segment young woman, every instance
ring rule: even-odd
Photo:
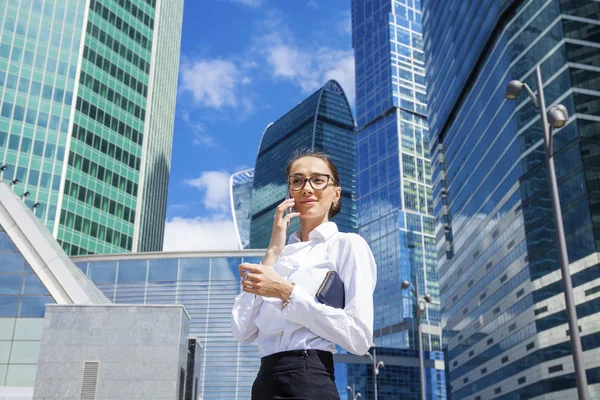
[[[371,251],[365,240],[360,235],[339,232],[335,223],[328,221],[341,210],[341,190],[338,170],[329,157],[322,153],[307,151],[296,155],[288,164],[286,174],[290,197],[277,207],[270,244],[261,264],[244,263],[239,266],[243,292],[236,298],[232,313],[232,329],[234,337],[241,342],[257,341],[262,358],[259,372],[252,388],[252,400],[291,399],[322,400],[339,399],[334,380],[333,354],[336,344],[357,355],[364,355],[372,345],[373,325],[373,293],[376,282],[376,265]],[[345,305],[343,309],[323,304],[317,300],[316,295],[329,270],[337,271],[344,285]],[[293,232],[286,247],[286,231],[290,220],[299,217],[301,230]],[[284,213],[292,206],[295,212]]]

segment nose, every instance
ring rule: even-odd
[[[309,180],[305,180],[304,185],[302,189],[303,194],[308,193],[313,193],[313,189],[311,185],[310,184]]]

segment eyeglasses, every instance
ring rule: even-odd
[[[313,175],[313,176],[309,178],[305,178],[300,175],[292,175],[287,177],[287,183],[290,190],[295,191],[299,191],[303,189],[307,181],[314,190],[323,190],[330,184],[330,180],[335,186],[335,183],[330,175],[324,174]]]

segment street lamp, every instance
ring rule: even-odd
[[[374,391],[374,400],[378,400],[378,396],[377,377],[379,375],[380,369],[385,367],[385,365],[383,361],[376,362],[376,351],[374,346],[373,351],[373,355],[369,354],[371,353],[366,353],[366,354],[371,360],[373,365]]]
[[[355,393],[354,388],[354,384],[353,387],[347,386],[347,391],[349,391],[352,395],[352,399],[355,400],[361,397],[361,393],[359,392]]]
[[[561,104],[552,108],[546,114],[546,110],[540,64],[536,64],[536,80],[538,91],[537,97],[525,83],[515,80],[509,82],[506,88],[506,98],[510,100],[516,99],[520,93],[521,89],[525,88],[529,96],[539,110],[543,129],[545,152],[545,159],[548,171],[552,201],[553,212],[556,224],[556,234],[562,278],[570,336],[573,352],[572,356],[575,370],[578,396],[580,400],[589,400],[586,372],[583,361],[583,357],[571,278],[563,223],[553,156],[553,141],[552,128],[562,128],[568,120],[568,113],[566,107]]]
[[[418,290],[418,272],[416,275],[416,286],[413,286],[408,280],[404,280],[401,284],[401,288],[404,290],[410,288],[417,301],[417,314],[418,336],[419,359],[420,381],[420,396],[421,400],[425,400],[425,385],[424,362],[423,356],[422,335],[421,316],[425,311],[425,306],[419,297]],[[427,303],[432,303],[432,296],[429,294],[425,294],[423,297],[423,301]]]

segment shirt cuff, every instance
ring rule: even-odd
[[[244,320],[250,316],[251,316],[254,307],[261,303],[262,298],[259,297],[253,294],[245,293],[245,291],[242,295],[241,301],[239,305],[238,312],[238,316],[239,320]]]
[[[322,304],[317,301],[315,297],[303,292],[294,286],[289,304],[282,311],[283,316],[288,320],[302,325],[310,329],[310,327],[317,316],[321,311]]]

